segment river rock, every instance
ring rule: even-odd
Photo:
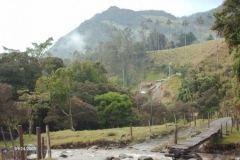
[[[115,160],[115,157],[106,157],[105,160]]]
[[[202,144],[198,147],[198,152],[203,153],[205,152],[205,146],[206,145]]]
[[[146,142],[149,143],[150,143],[151,139],[149,136],[147,137],[146,138]]]
[[[138,160],[153,160],[153,158],[148,156],[142,156],[138,157]]]
[[[134,158],[131,156],[127,155],[124,153],[120,153],[119,156],[120,159],[130,158]]]
[[[96,145],[93,145],[93,146],[88,149],[96,149],[100,148]]]

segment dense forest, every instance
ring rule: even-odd
[[[67,129],[76,130],[121,127],[131,125],[147,125],[151,118],[151,124],[159,124],[163,123],[163,116],[169,122],[174,120],[174,117],[179,120],[184,116],[191,119],[194,112],[206,117],[209,112],[223,113],[237,110],[239,105],[239,49],[238,51],[239,39],[238,32],[234,32],[239,30],[239,21],[234,22],[229,20],[229,16],[237,21],[237,16],[239,12],[237,8],[239,5],[237,1],[225,1],[222,9],[215,12],[213,16],[207,14],[208,19],[215,17],[215,21],[212,24],[212,29],[225,38],[231,53],[234,53],[233,66],[228,66],[224,67],[219,63],[214,68],[206,67],[206,63],[196,69],[189,63],[180,64],[172,66],[172,72],[178,71],[181,72],[181,84],[176,92],[176,97],[172,107],[166,107],[166,104],[152,98],[151,90],[145,94],[141,94],[138,85],[141,81],[145,81],[148,74],[154,72],[165,77],[170,76],[170,72],[167,64],[162,64],[156,67],[155,62],[150,56],[158,51],[165,51],[166,55],[172,48],[188,46],[197,40],[201,42],[203,37],[197,36],[192,32],[188,32],[184,29],[189,23],[186,19],[181,22],[184,27],[182,31],[178,32],[179,36],[176,42],[172,41],[169,35],[165,35],[157,30],[158,22],[150,18],[147,20],[153,24],[152,28],[149,32],[145,31],[150,27],[143,21],[138,34],[140,38],[138,39],[134,30],[134,26],[128,26],[121,29],[113,26],[109,28],[107,40],[99,41],[94,48],[86,46],[86,52],[82,53],[76,50],[71,53],[71,58],[66,58],[62,59],[53,55],[49,49],[52,45],[53,39],[51,38],[40,44],[32,43],[32,47],[27,48],[25,52],[22,52],[4,47],[6,53],[0,54],[0,125],[5,127],[9,126],[17,130],[18,124],[24,124],[25,128],[30,134],[34,132],[33,127],[49,124],[51,130],[60,130]],[[168,15],[169,16],[166,22],[168,33],[172,33],[171,28],[174,22],[169,19],[175,17]],[[204,17],[199,16],[195,21],[199,25],[198,29],[201,34],[201,25],[204,24]],[[104,16],[111,20],[111,14],[107,15],[102,14],[98,15],[92,18],[104,20]],[[229,7],[233,2],[237,9],[232,11]],[[141,11],[141,14],[148,15],[148,11]],[[207,40],[214,39],[210,34]],[[121,12],[119,8],[110,8],[108,12],[112,9],[117,9]],[[151,12],[157,16],[159,12]],[[163,95],[167,95],[166,91]]]

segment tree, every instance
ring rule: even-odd
[[[185,35],[182,31],[178,36],[178,39],[179,41],[176,45],[180,47],[185,45],[189,45],[193,43],[196,39],[195,35],[191,32],[190,32],[186,34]],[[185,39],[186,37],[186,41]]]
[[[103,65],[99,63],[100,62],[94,63],[89,61],[85,61],[75,60],[72,64],[72,69],[75,74],[74,79],[75,81],[82,82],[88,81],[96,83],[105,83],[107,82],[107,78],[106,76],[107,72]]]
[[[49,48],[52,44],[53,38],[51,37],[49,38],[44,42],[39,44],[35,43],[32,43],[32,44],[34,48],[27,47],[26,50],[26,52],[32,56],[32,57],[36,57],[38,61],[39,60],[42,58],[46,56],[50,56],[51,54],[48,50],[48,46]]]
[[[142,40],[142,44],[144,51],[145,53],[146,51],[146,41],[145,30],[147,30],[148,29],[146,24],[145,21],[142,21],[140,27],[141,25],[141,30],[139,32]]]
[[[202,54],[202,38],[201,33],[202,35],[201,30],[201,25],[204,24],[204,20],[203,20],[202,16],[199,16],[196,21],[196,23],[199,27],[200,32],[199,30],[200,36],[200,45],[201,49],[200,53]]]
[[[51,114],[56,112],[54,111],[60,110],[64,115],[68,117],[68,119],[70,122],[70,128],[74,131],[72,117],[71,102],[70,100],[74,85],[73,81],[74,75],[73,71],[69,68],[68,69],[64,68],[58,68],[51,77],[47,78],[45,77],[39,78],[36,84],[36,90],[42,93],[48,93],[50,94],[51,102],[50,112],[48,112],[48,116],[44,119],[45,122],[49,122],[53,120],[56,121],[53,119],[48,117],[54,116]],[[68,113],[64,110],[68,109]]]
[[[240,12],[239,10],[240,6],[240,2],[237,0],[225,0],[223,3],[223,7],[221,10],[217,11],[213,14],[215,18],[215,21],[211,28],[213,30],[217,31],[218,35],[223,36],[228,45],[229,49],[229,51],[231,54],[235,48],[236,50],[233,60],[233,69],[237,80],[235,85],[236,87],[235,92],[238,98],[235,102],[235,106],[239,106],[240,102],[239,101],[240,94],[239,93],[240,88],[239,84],[240,80],[240,54],[239,50],[240,38],[240,22],[239,18]]]
[[[19,50],[7,48],[7,47],[2,46],[5,52],[9,53],[16,52],[21,52]]]
[[[114,92],[108,92],[108,93],[100,95],[95,97],[94,100],[98,102],[98,106],[96,108],[100,117],[100,124],[106,127],[116,127],[116,126],[120,127],[128,125],[131,123],[132,111],[132,103],[129,97],[125,94],[121,94]]]
[[[211,35],[213,34],[209,34],[209,37],[207,38],[208,42],[210,40],[214,40],[213,36]]]
[[[51,77],[54,72],[59,68],[65,68],[65,66],[62,59],[57,57],[47,57],[40,59],[40,63],[43,65],[41,65],[43,74],[44,76]]]
[[[167,19],[166,24],[166,26],[167,24],[169,28],[169,32],[168,43],[168,50],[170,46],[170,43],[171,39],[170,41],[171,32],[170,27],[172,23],[173,22],[169,19]]]
[[[41,108],[49,108],[50,101],[50,97],[49,93],[30,92],[28,91],[30,90],[19,90],[18,92],[20,96],[19,97],[17,104],[19,108],[24,109],[27,111],[27,116],[26,116],[28,121],[29,127],[29,135],[31,138],[32,128],[34,123],[34,119],[35,119],[37,115],[36,116],[37,111]]]
[[[21,123],[25,122],[26,118],[26,114],[25,110],[22,110],[18,108],[16,102],[12,100],[12,86],[11,86],[7,84],[0,83],[0,126],[6,125],[18,131],[18,127],[19,123]]]
[[[223,9],[217,11],[213,14],[216,20],[215,21],[211,28],[213,30],[217,31],[217,32],[220,36],[224,36],[226,41],[228,44],[230,50],[230,54],[232,52],[234,48],[238,48],[238,46],[240,42],[240,37],[239,33],[240,29],[240,22],[239,18],[240,10],[239,12],[240,2],[237,0],[225,0],[223,3]]]
[[[187,20],[184,20],[182,23],[183,27],[184,25],[185,33],[185,55],[186,53],[186,28],[188,25],[189,24]]]
[[[53,75],[51,78],[49,87],[51,98],[51,103],[61,109],[63,113],[69,117],[70,123],[70,128],[73,130],[75,130],[73,126],[71,101],[70,100],[70,94],[72,93],[74,85],[73,81],[74,77],[74,72],[69,68],[67,69],[63,68],[59,68]],[[64,111],[65,108],[69,108],[68,113]]]
[[[9,84],[14,87],[13,88],[13,98],[15,101],[18,97],[17,90],[23,89],[27,89],[31,91],[33,91],[35,86],[35,84],[38,78],[42,76],[41,71],[41,69],[36,58],[28,56],[29,55],[25,52],[14,52],[10,53],[5,53],[1,55],[0,60],[0,76],[1,74],[0,81],[1,83],[5,83]]]

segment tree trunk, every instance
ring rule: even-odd
[[[73,126],[72,114],[72,110],[71,106],[72,108],[71,104],[70,95],[69,98],[69,110],[70,124],[71,130],[75,131],[74,127]]]
[[[31,137],[32,125],[32,120],[30,118],[29,123],[29,137]]]

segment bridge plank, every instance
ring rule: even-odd
[[[185,141],[179,144],[177,144],[173,145],[169,148],[172,149],[187,150],[200,144],[203,143],[220,132],[220,127],[215,127],[211,128],[208,128],[203,132],[198,135],[197,135],[194,137],[186,139]]]

